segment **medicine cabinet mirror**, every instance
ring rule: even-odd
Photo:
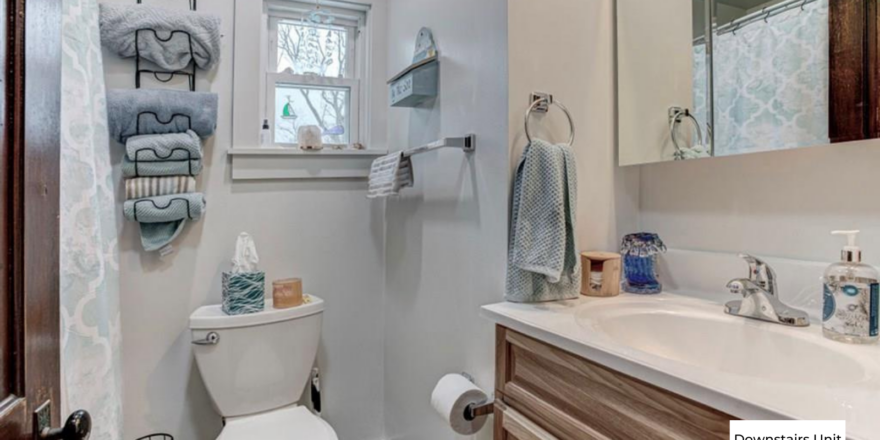
[[[875,0],[651,0],[617,0],[617,56],[620,166],[724,156],[816,146],[832,146],[839,143],[880,137],[880,11]]]

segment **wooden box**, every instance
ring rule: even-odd
[[[595,297],[611,297],[619,295],[620,291],[621,270],[622,266],[621,256],[617,253],[601,252],[586,252],[581,254],[582,262],[582,284],[581,293],[586,296]],[[591,279],[591,273],[596,272],[601,273],[601,283],[597,286]]]

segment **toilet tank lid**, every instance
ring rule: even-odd
[[[213,305],[201,307],[190,316],[190,330],[208,330],[238,328],[269,324],[306,317],[323,312],[324,308],[324,301],[316,296],[311,296],[311,302],[297,307],[285,309],[274,309],[272,301],[267,298],[264,311],[251,314],[233,316],[225,314],[222,310],[220,305]]]

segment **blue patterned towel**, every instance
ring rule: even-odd
[[[513,302],[542,302],[578,298],[581,286],[581,272],[575,236],[577,193],[577,173],[574,155],[568,145],[552,145],[538,139],[528,146],[517,168],[514,181],[507,278],[506,300]]]
[[[125,219],[140,223],[141,240],[144,248],[147,252],[157,251],[171,243],[180,233],[189,220],[199,220],[205,212],[206,204],[203,193],[189,193],[154,197],[134,200],[125,201],[123,208]]]
[[[124,143],[130,137],[139,135],[152,134],[184,133],[188,130],[192,130],[204,139],[213,135],[216,129],[218,104],[218,95],[213,93],[152,89],[136,89],[132,90],[107,90],[107,105],[110,134],[112,138]]]

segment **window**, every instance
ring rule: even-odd
[[[296,145],[298,128],[308,125],[316,125],[322,130],[324,145],[348,145],[361,142],[360,129],[364,118],[360,104],[362,99],[360,86],[364,70],[363,46],[359,40],[366,21],[365,12],[322,6],[317,14],[313,3],[283,2],[284,7],[269,2],[268,65],[265,100],[267,107],[267,117],[272,122],[274,144]]]

